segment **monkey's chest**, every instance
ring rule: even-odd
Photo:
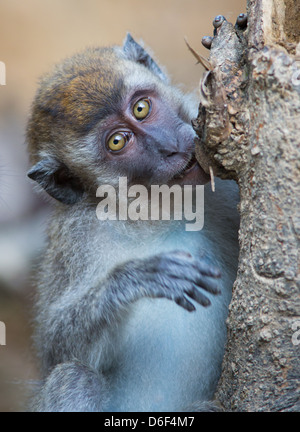
[[[107,376],[110,390],[110,400],[107,410],[112,411],[169,411],[180,410],[198,400],[207,400],[212,398],[219,374],[226,334],[225,329],[226,309],[224,300],[220,297],[212,299],[212,307],[206,308],[197,305],[197,312],[190,313],[168,300],[162,299],[144,299],[137,302],[132,308],[117,332],[117,344],[118,348],[115,352],[114,365]]]

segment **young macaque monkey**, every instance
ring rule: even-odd
[[[38,276],[38,296],[35,339],[42,366],[42,383],[31,406],[34,411],[178,411],[198,406],[202,409],[210,409],[206,402],[212,400],[219,376],[226,337],[226,317],[237,266],[238,245],[237,240],[238,217],[236,209],[238,194],[236,185],[226,181],[217,181],[215,194],[205,188],[205,222],[202,231],[190,232],[185,229],[185,222],[176,220],[165,221],[97,220],[96,209],[100,199],[95,196],[99,185],[108,184],[118,188],[119,177],[127,177],[128,186],[139,184],[149,189],[153,185],[204,185],[210,180],[194,157],[194,132],[190,122],[197,114],[197,104],[169,83],[168,78],[145,50],[128,34],[123,46],[89,49],[64,61],[42,80],[34,102],[27,130],[27,141],[33,166],[27,175],[40,184],[54,200],[54,209],[48,232],[48,245]]]

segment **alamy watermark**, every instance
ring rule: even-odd
[[[6,327],[4,323],[0,321],[0,347],[2,344],[2,346],[6,345]]]
[[[4,62],[0,61],[0,85],[6,85],[6,66]]]
[[[108,184],[102,185],[97,189],[96,196],[102,199],[97,206],[96,212],[98,220],[117,220],[122,221],[129,220],[136,221],[140,220],[144,221],[171,220],[184,220],[188,222],[185,226],[186,231],[199,231],[203,228],[204,222],[204,185],[199,185],[195,186],[187,185],[181,186],[177,184],[171,186],[165,185],[153,185],[148,189],[142,185],[134,185],[128,188],[128,184],[127,177],[120,177],[118,188]]]

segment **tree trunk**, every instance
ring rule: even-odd
[[[300,411],[299,391],[300,383],[299,354],[300,350],[300,317],[298,244],[300,232],[299,190],[300,152],[300,0],[248,0],[248,26],[245,31],[225,21],[218,29],[212,44],[207,72],[201,84],[201,102],[198,119],[193,123],[199,137],[197,156],[205,170],[223,178],[235,179],[239,183],[241,198],[240,207],[241,223],[239,236],[240,240],[240,251],[238,275],[234,286],[228,321],[228,342],[223,364],[223,370],[216,396],[226,411]]]

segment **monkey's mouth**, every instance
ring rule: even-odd
[[[193,170],[193,169],[198,163],[194,153],[191,157],[190,159],[186,165],[180,170],[180,172],[176,174],[173,178],[176,179],[181,179],[185,177],[189,172]]]

